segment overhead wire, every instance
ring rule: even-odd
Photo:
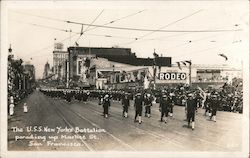
[[[203,41],[203,40],[219,36],[226,34],[228,32],[221,32],[221,33],[214,35],[204,37],[194,40],[187,40],[185,43],[179,44],[165,49],[168,51],[173,49],[174,48],[179,48],[183,46],[192,44],[198,42]],[[224,29],[230,27],[228,26],[223,26],[225,27],[214,28],[217,29]],[[217,42],[215,41],[209,41],[212,42]],[[229,32],[232,33],[236,33],[234,32]]]
[[[152,32],[152,31],[157,32],[192,32],[196,33],[205,32],[227,32],[238,31],[242,31],[242,29],[232,29],[216,30],[209,29],[207,30],[167,30],[151,29],[134,28],[126,27],[118,27],[112,26],[98,25],[86,23],[77,22],[73,21],[59,19],[53,18],[42,16],[35,15],[23,13],[21,14],[24,14],[41,18],[44,18],[50,20],[54,20],[58,21],[63,22],[74,24],[88,26],[93,26],[102,28],[111,29],[117,29],[122,30],[135,31]]]
[[[34,23],[25,22],[17,20],[15,20],[16,22],[30,25],[43,28],[48,29],[56,30],[58,31],[67,32],[65,33],[69,32],[77,34],[81,34],[81,32],[76,32],[71,30],[71,31],[66,29],[56,28],[58,27],[53,27],[45,25],[38,24]],[[102,37],[113,38],[128,39],[134,39],[137,37],[132,37],[118,36],[106,34],[92,34],[88,33],[84,35],[87,36],[97,36]],[[158,40],[156,39],[144,39],[147,40]]]
[[[44,16],[31,14],[18,11],[10,11],[14,13],[26,15],[36,17],[49,20],[61,22],[66,22],[66,21],[61,19],[55,18]]]
[[[214,35],[208,36],[193,40],[187,40],[185,43],[179,44],[165,49],[167,50],[168,50],[168,51],[173,49],[174,48],[179,48],[183,46],[192,44],[196,42],[198,42],[211,38],[223,35],[226,33],[224,32]]]
[[[205,30],[165,30],[149,29],[136,28],[126,27],[120,27],[110,26],[98,25],[86,23],[82,23],[78,22],[67,21],[67,23],[69,23],[81,25],[91,26],[95,26],[108,29],[116,29],[120,30],[135,31],[150,32],[154,31],[155,32],[191,32],[195,33],[212,32],[227,32],[238,31],[242,31],[242,29],[232,29],[216,30],[209,29]]]
[[[55,27],[50,27],[52,26],[43,25],[34,23],[26,22],[17,20],[13,20],[19,23],[21,23],[30,25],[43,28],[48,29],[56,30],[58,31],[67,32],[65,33],[69,32],[77,34],[81,34],[81,32],[72,31],[72,30],[63,29]],[[128,39],[135,39],[138,37],[130,37],[122,36],[118,36],[107,34],[94,34],[88,33],[84,35],[87,36],[94,36],[110,38]],[[190,34],[188,33],[180,33],[182,34],[178,34],[162,37],[160,38],[166,38],[164,39],[169,38],[179,36],[186,34]],[[144,38],[144,40],[151,40],[164,41],[166,40],[162,40],[159,38]]]
[[[99,18],[104,11],[104,8],[95,18],[91,23],[92,24]],[[88,27],[82,32],[81,33],[79,37],[76,41],[77,43],[78,41],[87,30],[90,26],[86,26]],[[83,24],[82,27],[83,29]]]
[[[209,48],[203,49],[202,50],[194,51],[186,53],[179,54],[178,56],[171,56],[174,58],[182,57],[188,55],[190,55],[193,54],[191,55],[195,54],[208,51],[214,49],[220,48],[224,47],[228,45],[231,45],[233,43],[224,43],[224,44],[217,46]]]
[[[103,26],[104,26],[115,23],[116,22],[127,18],[141,13],[145,11],[146,10],[142,10],[140,11],[139,11],[135,13],[130,14],[126,16],[122,17],[119,18],[111,21],[103,24]],[[97,28],[99,27],[93,27],[93,28],[86,30],[89,31]]]
[[[15,11],[11,11],[20,14],[32,16],[45,19],[51,20],[55,21],[66,22],[65,20],[53,18],[48,17],[44,16],[35,15],[21,12]],[[145,11],[146,10],[141,10],[141,11],[127,15],[128,16],[121,17],[117,19],[111,21],[107,23],[103,24],[104,25],[112,24],[118,21],[123,20],[129,17],[136,15]],[[70,32],[70,30],[67,30],[53,27],[49,26],[42,25],[38,24],[22,22],[23,23],[29,24],[34,26],[41,27],[49,29],[51,29],[66,32]],[[41,51],[46,50],[54,46],[54,44],[53,44],[40,49],[36,51],[34,51],[24,56],[25,58],[27,55],[40,53]],[[96,36],[112,37],[117,38],[130,38],[128,37],[115,36],[107,35],[101,35],[93,34],[89,34],[87,35]],[[77,32],[75,32],[71,31],[72,33],[76,33],[70,37],[68,37],[58,42],[63,42],[81,33]],[[98,27],[93,27],[95,28],[88,29],[85,31],[89,31],[94,29]]]
[[[154,33],[159,30],[164,29],[167,27],[168,27],[179,22],[192,16],[199,13],[200,12],[204,10],[201,10],[203,9],[199,10],[195,12],[181,18],[166,25],[159,28],[155,31],[150,32],[143,35],[139,37],[133,41],[126,43],[129,44],[130,44],[142,39],[145,37],[150,35]]]
[[[78,34],[81,34],[81,32],[76,32],[71,30],[71,31],[66,29],[56,28],[58,27],[53,27],[45,25],[38,24],[34,23],[19,21],[20,20],[14,20],[14,21],[19,23],[19,24],[21,23],[30,25],[43,28],[48,29],[49,29],[65,32],[70,32]],[[131,39],[135,39],[131,37],[120,36],[116,36],[105,34],[84,34],[87,36],[99,36],[112,38],[112,37],[116,38]]]
[[[242,29],[226,29],[216,30],[212,29],[208,30],[160,30],[144,29],[132,28],[116,27],[107,26],[99,25],[88,24],[84,23],[80,23],[69,21],[67,21],[59,19],[42,16],[38,16],[29,14],[25,14],[27,15],[35,16],[40,18],[44,18],[50,20],[54,20],[62,22],[72,23],[77,24],[91,26],[95,26],[95,28],[101,27],[102,28],[118,29],[125,30],[143,31],[160,32],[180,32],[184,34],[189,33],[198,32],[196,33],[201,32],[231,32],[242,31]],[[110,37],[110,35],[105,36],[108,37]],[[64,31],[66,32],[65,29]],[[22,13],[24,14],[26,13]],[[109,23],[111,23],[110,21]],[[66,39],[68,39],[67,37]]]
[[[49,48],[54,47],[54,44],[51,44],[51,45],[44,47],[40,49],[27,54],[23,57],[25,57],[31,54],[34,54],[32,55],[39,53],[44,50],[51,49]],[[64,39],[59,41],[59,43],[62,43],[70,38],[74,37],[75,36],[79,34],[75,34],[70,37],[64,38]]]
[[[60,31],[65,32],[70,32],[70,30],[63,29],[55,27],[44,25],[34,23],[26,22],[18,20],[13,20],[16,22],[25,24],[32,25],[38,27],[49,29]]]

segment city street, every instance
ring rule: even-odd
[[[15,107],[15,114],[8,118],[8,150],[35,150],[48,151],[52,150],[65,151],[145,151],[147,150],[154,151],[236,151],[241,150],[242,138],[242,114],[218,111],[217,116],[217,122],[209,121],[207,117],[203,116],[205,109],[199,109],[196,118],[195,130],[193,131],[186,126],[184,106],[174,106],[173,118],[168,118],[167,124],[160,122],[160,113],[158,109],[159,104],[154,104],[152,108],[152,118],[147,118],[143,116],[143,120],[142,125],[134,121],[134,111],[133,106],[129,106],[128,118],[122,117],[122,105],[118,102],[111,102],[110,113],[110,118],[104,118],[102,114],[103,110],[102,106],[98,105],[98,101],[90,99],[86,104],[75,100],[69,103],[64,100],[50,98],[35,90],[30,96]],[[29,111],[24,114],[22,105],[26,101]]]

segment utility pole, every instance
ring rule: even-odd
[[[154,57],[153,62],[153,78],[154,82],[153,87],[154,85],[153,89],[156,89],[156,75],[157,69],[156,58],[158,57],[158,53],[157,55],[154,48],[154,54],[153,52]]]
[[[70,28],[69,33],[70,34],[69,41],[69,48],[71,45],[71,38],[72,34],[71,36],[72,30]]]
[[[154,70],[154,85],[153,86],[155,87],[153,87],[155,91],[156,87],[156,73],[157,69],[155,64],[153,68],[154,68],[153,72]]]
[[[191,75],[192,64],[191,60],[188,61],[189,65],[189,86],[191,87],[192,86]]]
[[[69,86],[69,63],[67,59],[66,61],[66,88],[70,87]]]

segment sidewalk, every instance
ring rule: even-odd
[[[26,128],[25,127],[26,118],[25,117],[26,113],[23,112],[23,105],[26,101],[32,94],[30,94],[27,98],[23,99],[19,104],[15,105],[14,112],[14,113],[11,117],[8,113],[8,123],[7,121],[8,125],[8,134],[7,132],[8,138],[8,149],[10,149],[11,148],[14,143],[16,147],[15,136],[15,134],[12,129],[12,127]]]

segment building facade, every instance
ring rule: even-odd
[[[128,87],[145,86],[145,83],[149,83],[149,85],[158,86],[174,84],[191,84],[204,86],[218,84],[223,84],[226,82],[231,82],[234,77],[238,78],[242,78],[242,70],[233,68],[227,65],[203,65],[191,64],[191,61],[187,61],[181,66],[178,64],[171,64],[171,57],[160,57],[155,55],[155,58],[137,58],[135,53],[131,53],[131,49],[123,48],[110,48],[76,47],[68,47],[69,57],[69,74],[70,80],[76,83],[84,83],[99,89],[111,88],[116,89]]]
[[[91,76],[93,78],[88,78],[90,77],[90,70],[94,65],[96,69],[101,67],[104,68],[115,67],[119,67],[128,65],[129,66],[147,66],[158,65],[171,67],[171,58],[169,57],[158,57],[156,61],[152,58],[137,58],[135,54],[136,53],[132,53],[130,48],[116,48],[88,47],[69,47],[68,49],[69,57],[68,55],[69,61],[69,74],[70,80],[77,81],[75,82],[79,81],[89,83],[93,81],[94,76]]]
[[[50,77],[51,73],[50,64],[47,62],[44,67],[43,78],[44,79],[48,79],[46,78]]]
[[[30,89],[34,87],[35,85],[35,69],[34,65],[30,64],[26,64],[24,65],[23,66],[24,70],[24,74],[26,74],[24,80],[25,78],[24,84],[25,84],[24,88],[26,89]]]
[[[189,66],[182,67],[181,69],[176,65],[172,65],[172,67],[166,67],[156,68],[156,69],[152,66],[136,66],[130,65],[122,66],[115,68],[110,67],[102,68],[98,68],[91,70],[91,79],[93,77],[92,84],[101,89],[103,88],[120,89],[127,88],[144,87],[146,82],[150,84],[146,87],[155,87],[153,86],[159,87],[167,85],[180,84],[191,84],[195,87],[197,86],[201,87],[214,86],[221,86],[225,83],[232,83],[233,78],[242,78],[242,70],[233,68],[229,66],[223,65],[195,65],[195,64],[191,66],[191,71]],[[191,72],[191,78],[189,77]]]
[[[54,77],[52,78],[62,80],[66,80],[67,63],[66,63],[68,60],[69,55],[67,51],[66,51],[57,50],[53,51],[53,69]]]

